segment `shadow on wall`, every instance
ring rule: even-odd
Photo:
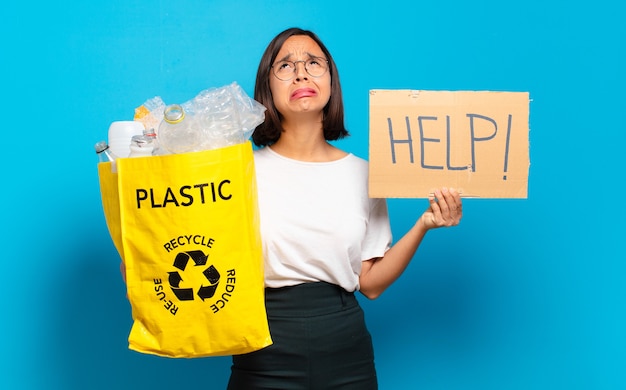
[[[60,296],[71,297],[54,318],[51,325],[57,345],[52,349],[58,353],[54,358],[55,375],[59,377],[60,389],[113,389],[176,388],[225,388],[230,370],[230,357],[217,357],[190,359],[174,359],[142,354],[129,350],[127,340],[132,323],[130,306],[125,295],[125,289],[118,268],[118,253],[113,249],[85,257],[85,253],[91,253],[83,248],[76,248],[69,255],[75,259],[76,266],[71,268],[59,279]],[[86,242],[85,248],[95,247]]]

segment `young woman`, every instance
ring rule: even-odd
[[[345,389],[365,390],[378,388],[371,339],[365,324],[363,313],[354,294],[357,290],[370,299],[376,298],[402,274],[426,233],[429,229],[458,225],[462,215],[461,198],[454,189],[439,188],[429,200],[429,207],[417,220],[414,226],[393,246],[385,199],[369,199],[367,188],[368,165],[366,161],[328,143],[348,135],[344,122],[342,95],[336,66],[329,51],[314,33],[294,27],[279,33],[269,44],[260,61],[255,86],[255,99],[267,107],[266,121],[253,132],[253,141],[261,148],[255,152],[265,269],[267,314],[274,344],[259,351],[234,357],[228,389]]]

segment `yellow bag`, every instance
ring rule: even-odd
[[[260,239],[255,171],[251,143],[246,143],[203,152],[136,158],[116,159],[117,173],[111,173],[111,162],[98,165],[103,207],[110,234],[126,268],[128,296],[132,309],[133,324],[129,337],[129,348],[138,352],[173,357],[221,356],[251,352],[272,344],[265,311],[262,251]]]

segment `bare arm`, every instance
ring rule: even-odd
[[[428,230],[435,228],[455,226],[459,223],[462,216],[462,205],[460,194],[454,189],[443,188],[435,191],[433,196],[429,197],[429,207],[406,234],[382,257],[363,261],[359,280],[361,292],[370,299],[375,299],[399,277],[404,271],[417,250]]]

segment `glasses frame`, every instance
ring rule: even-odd
[[[318,78],[324,76],[329,70],[330,65],[328,60],[321,57],[312,57],[311,59],[305,60],[292,61],[282,60],[270,66],[275,77],[282,81],[288,81],[292,80],[297,72],[297,63],[303,63],[306,73],[312,77]],[[280,63],[289,63],[293,64],[293,71],[290,77],[285,79],[278,76],[276,69],[276,65]],[[321,74],[316,76],[311,74],[307,66],[307,62],[315,60],[321,62],[325,62],[326,66],[324,72]]]

